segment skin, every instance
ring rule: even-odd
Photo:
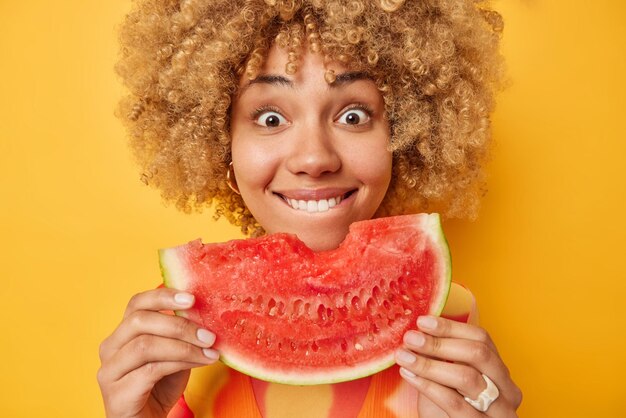
[[[231,128],[234,181],[251,212],[268,233],[293,232],[315,251],[338,247],[352,222],[371,218],[385,195],[391,178],[391,155],[387,148],[389,141],[389,126],[384,114],[383,99],[374,83],[363,74],[352,73],[340,66],[331,66],[339,78],[331,87],[324,79],[325,69],[319,56],[306,52],[295,75],[285,74],[286,53],[274,46],[269,54],[264,67],[255,81],[242,79],[233,103]],[[165,417],[184,391],[192,368],[214,363],[220,355],[211,348],[216,336],[184,318],[165,314],[165,310],[184,310],[193,306],[193,295],[162,288],[141,293],[131,298],[121,323],[100,346],[101,367],[97,375],[108,417]],[[405,333],[403,346],[395,353],[401,376],[420,392],[419,410],[422,417],[515,417],[522,397],[488,333],[480,327],[435,317],[419,317],[416,329]],[[487,386],[480,373],[489,376],[499,389],[500,396],[485,413],[477,411],[462,397],[476,398]],[[339,196],[344,200],[328,210],[312,212],[292,208],[290,200],[327,200]]]
[[[241,80],[239,93],[233,104],[231,128],[233,166],[238,187],[247,206],[268,233],[283,232],[294,233],[310,247],[316,251],[336,248],[347,234],[349,225],[354,222],[371,218],[383,200],[391,179],[392,156],[387,148],[389,143],[389,126],[384,114],[384,102],[375,84],[362,73],[355,73],[336,65],[331,67],[337,73],[337,80],[330,86],[325,80],[322,59],[318,54],[305,54],[295,75],[285,75],[284,64],[287,58],[285,51],[274,47],[269,54],[262,72],[253,82]],[[324,200],[340,197],[341,203],[322,212],[295,209],[285,200],[313,201]]]
[[[165,310],[184,310],[193,306],[194,300],[193,295],[166,288],[161,288],[144,292],[133,296],[128,304],[121,323],[108,338],[102,342],[99,352],[101,363],[97,376],[104,402],[106,417],[166,417],[181,395],[188,381],[191,368],[214,363],[220,355],[214,350],[210,349],[215,340],[215,335],[184,318],[160,313]]]

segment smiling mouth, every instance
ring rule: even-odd
[[[279,193],[274,193],[286,202],[293,209],[310,213],[325,212],[338,205],[345,199],[352,195],[357,190],[351,190],[349,192],[326,199],[312,200],[305,200],[289,198]]]

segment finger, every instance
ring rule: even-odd
[[[195,299],[193,295],[189,293],[179,291],[175,289],[163,288],[158,288],[134,295],[130,300],[124,314],[124,318],[137,311],[142,310],[160,311],[165,310],[178,310],[187,309],[194,305]]]
[[[404,336],[403,341],[407,348],[422,355],[448,361],[467,364],[476,369],[476,374],[482,380],[481,374],[487,375],[498,387],[502,395],[512,403],[516,403],[519,391],[511,379],[509,371],[498,354],[492,350],[491,346],[482,341],[456,338],[446,338],[436,337],[417,331],[408,331]],[[470,382],[476,380],[474,376],[467,376]],[[470,392],[468,396],[473,397],[476,393]],[[485,387],[484,381],[480,386]]]
[[[517,418],[516,411],[517,407],[513,407],[503,398],[498,398],[490,405],[485,413],[477,410],[465,400],[464,396],[457,391],[439,383],[417,375],[406,368],[400,367],[400,375],[409,383],[415,387],[425,396],[448,414],[449,418],[460,417],[472,417],[476,416],[483,417],[488,416],[502,418]],[[478,397],[468,397],[475,400]],[[482,385],[486,387],[484,380]]]
[[[488,333],[481,327],[469,324],[434,316],[420,316],[417,321],[417,325],[420,330],[431,335],[439,337],[445,337],[465,339],[482,342],[490,347],[493,351],[497,353],[497,349]]]
[[[403,349],[401,349],[396,352],[396,360],[398,364],[416,375],[454,389],[463,395],[475,399],[486,388],[486,384],[480,373],[475,368],[465,365],[446,362],[424,357]]]
[[[186,371],[192,368],[204,366],[202,363],[184,362],[168,362],[161,362],[149,363],[130,373],[125,376],[117,382],[105,384],[108,389],[103,395],[110,400],[107,403],[110,409],[106,415],[119,416],[125,416],[128,414],[136,414],[143,408],[146,400],[158,382],[166,377],[171,376],[177,373]],[[124,408],[116,412],[115,408]],[[166,395],[161,392],[161,396]]]
[[[110,381],[117,381],[127,374],[149,363],[164,362],[168,361],[197,363],[208,364],[214,363],[219,357],[218,351],[208,348],[201,348],[189,343],[183,341],[157,336],[144,334],[134,339],[119,350],[114,354],[107,363],[106,372],[106,378]]]
[[[502,375],[505,368],[504,364],[496,352],[492,350],[491,346],[481,341],[459,338],[447,338],[437,337],[418,331],[407,331],[403,337],[403,341],[407,348],[420,354],[445,360],[450,361],[465,363],[472,366],[493,378],[497,375]]]
[[[177,339],[191,343],[198,346],[207,348],[212,346],[215,341],[215,335],[211,332],[198,326],[197,324],[185,318],[163,314],[158,312],[141,310],[132,313],[123,321],[108,339],[104,341],[101,347],[101,360],[105,361],[123,346],[140,335],[144,334],[148,334]]]
[[[165,361],[163,362],[154,362],[148,363],[126,375],[120,380],[120,384],[127,387],[144,386],[149,392],[153,388],[155,384],[165,377],[181,371],[197,367],[207,366],[205,363],[169,361]]]
[[[105,367],[98,370],[97,376],[97,380],[101,387],[107,386],[113,386],[117,388],[121,388],[126,393],[131,390],[138,389],[137,393],[149,392],[156,383],[164,377],[180,371],[198,367],[205,366],[206,363],[166,361],[165,361],[163,362],[156,362],[148,363],[133,371],[127,374],[119,380],[114,382],[110,379],[111,375]],[[127,385],[131,380],[134,384]],[[144,389],[139,389],[142,385]]]
[[[450,418],[485,418],[484,414],[474,408],[468,403],[464,399],[458,392],[448,387],[416,375],[409,370],[401,367],[400,372],[401,376],[411,385],[415,387],[420,393],[445,411]]]

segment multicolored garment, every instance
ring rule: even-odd
[[[419,393],[401,378],[396,365],[386,370],[365,378],[336,384],[309,386],[294,386],[265,382],[245,375],[218,362],[213,365],[193,370],[186,390],[176,406],[169,414],[168,418],[352,418],[418,418],[417,405]],[[477,323],[478,319],[474,296],[462,286],[453,283],[449,297],[442,316],[464,322]]]

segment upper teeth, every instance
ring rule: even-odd
[[[292,199],[286,198],[287,201],[294,209],[306,211],[310,213],[320,212],[324,212],[337,205],[341,202],[342,198],[341,196],[337,196],[329,199],[313,200],[302,200]]]

